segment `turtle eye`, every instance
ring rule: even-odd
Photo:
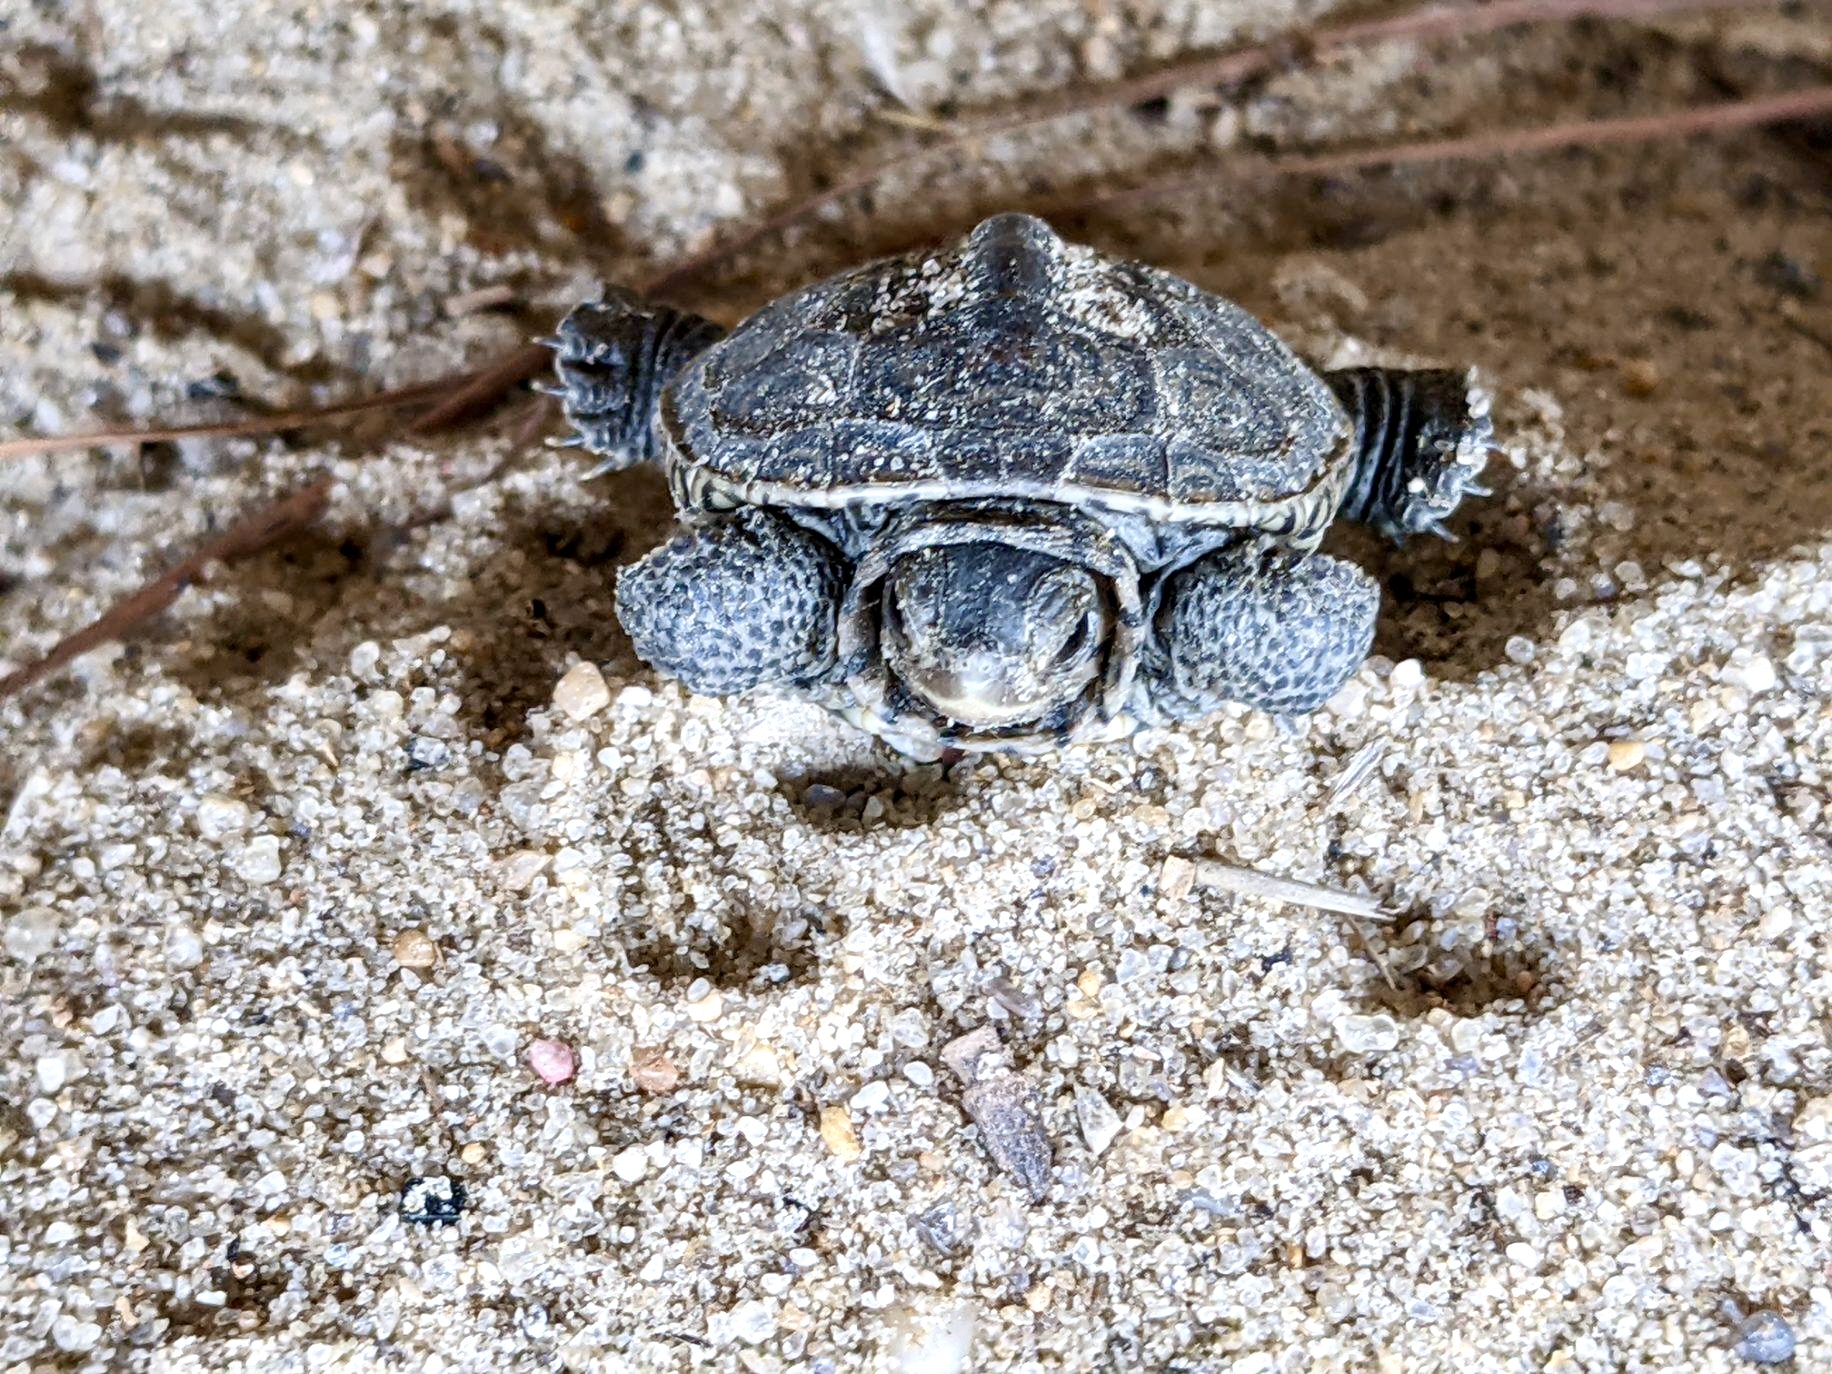
[[[906,614],[913,614],[916,618],[931,617],[937,598],[938,590],[931,578],[919,576],[898,599],[900,607]]]
[[[896,625],[908,635],[919,636],[934,627],[937,619],[936,596],[937,590],[931,577],[920,575],[903,584],[893,583],[890,595],[886,597],[887,613]]]
[[[1056,665],[1068,664],[1084,655],[1092,632],[1090,612],[1094,604],[1094,596],[1085,574],[1077,570],[1057,569],[1039,581],[1028,600],[1026,611],[1031,628],[1029,637],[1037,652]]]
[[[1085,597],[1085,591],[1078,577],[1059,571],[1053,571],[1038,580],[1028,600],[1027,612],[1032,623],[1040,627],[1056,628],[1080,614]]]
[[[1086,648],[1090,635],[1090,620],[1085,616],[1077,622],[1076,627],[1057,652],[1056,659],[1057,664],[1066,664],[1078,658]]]

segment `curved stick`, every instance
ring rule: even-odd
[[[1222,157],[1204,165],[1198,173],[1183,173],[1086,200],[1064,200],[1053,206],[1057,214],[1088,213],[1164,197],[1212,185],[1223,176],[1229,181],[1306,176],[1434,162],[1468,161],[1522,154],[1640,142],[1733,130],[1832,113],[1832,84],[1783,93],[1638,116],[1577,121],[1310,154]]]

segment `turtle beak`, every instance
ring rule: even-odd
[[[944,720],[975,731],[1000,730],[1046,720],[1077,698],[1101,668],[1099,602],[1089,572],[1050,556],[992,540],[926,548],[898,561],[885,588],[882,650],[886,667]]]
[[[918,668],[911,672],[907,684],[940,712],[951,719],[989,726],[998,726],[1035,719],[1051,706],[1047,696],[1019,690],[1006,664],[992,654],[972,654],[952,669]]]

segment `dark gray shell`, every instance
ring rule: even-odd
[[[1347,456],[1348,420],[1324,382],[1245,311],[1167,272],[1062,242],[1041,220],[1008,214],[986,221],[954,249],[872,263],[785,297],[758,313],[690,365],[668,390],[663,416],[675,453],[742,499],[827,508],[904,500],[1021,497],[1103,507],[1198,523],[1305,524],[1309,508],[1333,499]]]

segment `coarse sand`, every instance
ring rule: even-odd
[[[291,440],[222,440],[15,460],[0,468],[0,668],[19,666],[258,502],[325,471],[338,481],[322,523],[194,589],[145,631],[0,708],[0,1369],[549,1370],[1701,1371],[1832,1368],[1832,287],[1825,144],[1757,134],[1328,181],[1214,188],[1075,229],[1237,298],[1319,362],[1474,363],[1497,392],[1496,494],[1457,517],[1458,544],[1389,549],[1352,530],[1331,545],[1384,579],[1378,654],[1324,712],[1290,725],[1247,712],[1051,758],[911,766],[804,703],[691,699],[635,661],[612,616],[612,573],[668,528],[667,493],[648,472],[587,483],[532,400],[448,437],[402,440],[383,419]],[[602,277],[631,283],[840,168],[965,112],[1317,22],[1324,5],[1212,0],[229,4],[88,2],[0,6],[0,419],[7,435],[256,413],[428,378],[517,346]],[[1003,136],[833,213],[682,297],[723,320],[888,243],[957,232],[983,213],[1232,147],[1295,148],[1678,105],[1824,68],[1832,24],[1810,9],[1515,32],[1424,50],[1396,43],[1258,81]],[[1012,1101],[1034,1100],[1052,1156],[1041,1201],[992,1158],[947,1045],[990,1026]],[[1381,918],[1336,915],[1195,883],[1205,860],[1375,896]]]

